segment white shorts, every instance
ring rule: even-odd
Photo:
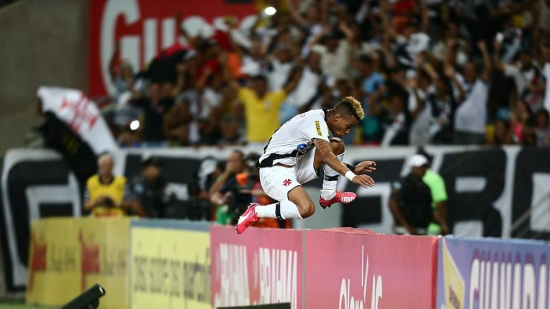
[[[292,167],[287,167],[276,165],[259,169],[259,176],[262,187],[265,193],[272,198],[278,201],[287,200],[288,198],[288,192],[295,188],[312,180],[318,178],[318,175],[314,168],[315,148],[313,148],[306,152],[297,162],[296,166]]]

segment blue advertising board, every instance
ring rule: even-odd
[[[444,237],[439,243],[437,292],[436,309],[461,309],[465,308],[488,309],[505,309],[518,308],[529,309],[550,308],[549,296],[550,292],[549,278],[550,246],[548,242],[527,240],[507,240],[486,238],[478,239],[451,237]]]

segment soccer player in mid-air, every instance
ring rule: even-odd
[[[346,97],[332,109],[326,110],[318,109],[299,114],[281,126],[273,135],[264,149],[264,153],[259,160],[259,174],[262,187],[266,194],[279,202],[267,205],[252,203],[238,220],[237,229],[238,234],[244,233],[245,229],[262,218],[295,219],[304,219],[314,214],[315,206],[312,200],[301,185],[318,177],[318,172],[322,166],[324,173],[323,185],[319,202],[323,208],[329,207],[333,204],[339,202],[345,204],[352,202],[356,197],[356,193],[336,191],[338,176],[343,175],[352,182],[366,188],[374,185],[374,180],[363,173],[375,170],[376,163],[372,161],[363,161],[355,167],[342,162],[345,151],[344,144],[340,138],[348,134],[352,128],[365,116],[360,102],[352,97]],[[329,131],[336,137],[329,139]]]

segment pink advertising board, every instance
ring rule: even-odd
[[[332,229],[328,231],[307,230],[305,240],[306,248],[304,268],[305,280],[305,308],[316,308],[354,309],[363,308],[380,309],[385,308],[406,308],[429,309],[435,307],[437,242],[439,238],[433,237],[383,235],[362,230],[342,229]]]
[[[248,228],[244,234],[237,235],[234,227],[211,226],[211,275],[212,297],[214,308],[225,306],[238,306],[290,302],[293,309],[303,309],[302,288],[303,236],[303,230],[287,230],[260,228]]]

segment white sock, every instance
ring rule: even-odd
[[[321,192],[321,198],[326,200],[330,200],[335,197],[338,179],[340,175],[337,171],[333,170],[332,168],[325,164],[323,167],[324,175],[323,186]],[[337,156],[342,163],[345,152]]]
[[[263,206],[257,206],[255,210],[257,215],[261,218],[267,218],[290,219],[302,219],[297,206],[292,202],[288,200],[282,200],[284,201]],[[280,217],[277,216],[277,209],[279,207]]]

